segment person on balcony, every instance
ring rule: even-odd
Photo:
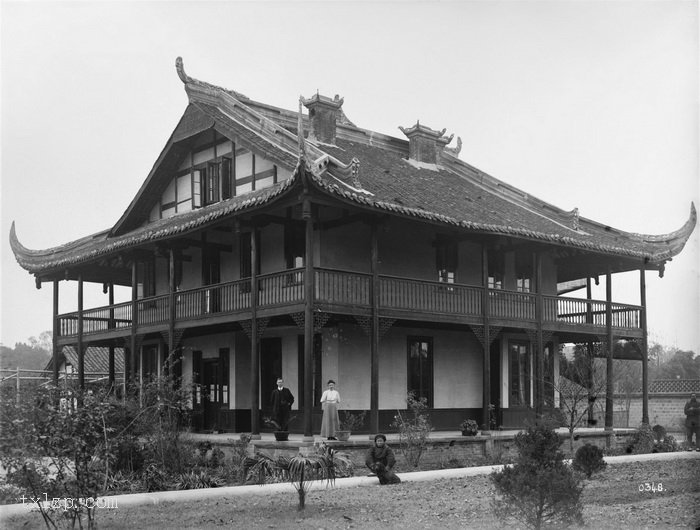
[[[321,437],[327,437],[328,440],[338,440],[335,436],[337,430],[339,430],[339,424],[338,405],[340,401],[340,397],[338,392],[335,388],[335,380],[328,380],[328,389],[324,391],[320,400],[323,411],[321,431]]]
[[[277,379],[277,386],[272,392],[270,400],[272,407],[273,419],[277,424],[280,431],[288,431],[289,416],[292,405],[294,401],[294,398],[290,390],[284,386],[284,382],[281,377]]]
[[[698,450],[700,450],[700,424],[700,403],[697,399],[695,394],[692,394],[690,400],[685,404],[684,411],[686,418],[685,423],[687,434],[687,441],[691,449],[694,447]],[[695,441],[693,444],[693,435],[695,435]]]
[[[401,482],[400,478],[392,471],[396,460],[392,449],[386,443],[386,436],[382,434],[377,434],[374,438],[374,445],[367,451],[365,465],[378,476],[381,485],[392,484],[396,484]]]

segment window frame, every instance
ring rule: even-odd
[[[425,336],[416,336],[412,335],[407,337],[407,392],[414,391],[416,399],[426,398],[426,403],[429,408],[434,407],[434,346],[433,337]],[[427,344],[427,351],[425,364],[419,360],[422,358],[419,355],[418,368],[418,372],[419,384],[417,389],[413,387],[413,380],[414,374],[412,370],[412,364],[416,362],[412,358],[412,344],[421,344],[423,343]]]
[[[531,408],[533,404],[532,388],[533,380],[533,360],[531,343],[524,339],[510,339],[508,342],[507,358],[508,366],[508,400],[509,408]],[[523,352],[519,350],[521,348],[525,349],[524,355],[526,360],[526,369],[523,373],[522,364]],[[518,355],[514,363],[513,354]],[[514,369],[514,365],[517,365],[517,369]],[[519,351],[514,351],[516,347]],[[517,381],[517,385],[513,384]]]

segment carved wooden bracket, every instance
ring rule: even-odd
[[[468,326],[477,338],[481,344],[482,348],[486,349],[485,338],[485,331],[483,325],[468,325]],[[489,343],[490,343],[497,339],[502,327],[498,326],[490,326],[489,331]]]

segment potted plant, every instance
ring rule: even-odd
[[[348,441],[351,432],[360,430],[363,427],[366,415],[366,411],[362,411],[361,413],[354,413],[344,410],[339,413],[340,419],[339,430],[336,431],[336,436],[339,441]]]
[[[269,417],[266,417],[263,419],[264,423],[276,429],[273,433],[276,441],[288,441],[289,432],[288,429],[289,424],[297,417],[295,416],[290,416],[284,425],[280,425],[277,421]]]
[[[460,425],[460,429],[463,436],[473,436],[477,435],[478,431],[478,425],[476,421],[471,419],[467,419],[462,421]]]

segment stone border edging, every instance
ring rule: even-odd
[[[130,507],[144,505],[155,505],[166,502],[182,502],[205,499],[212,500],[216,498],[249,495],[267,495],[279,493],[293,494],[297,492],[290,483],[274,483],[276,484],[232,486],[228,487],[127,494],[108,496],[110,502],[115,501],[118,507]],[[418,482],[434,480],[451,479],[483,475],[502,469],[502,465],[444,469],[429,471],[405,472],[399,474],[403,482]],[[625,463],[657,460],[657,461],[681,459],[700,459],[700,452],[687,452],[682,452],[613,456],[604,458],[607,463],[612,465]],[[328,486],[328,489],[347,488],[363,486],[379,486],[375,476],[359,476],[336,479],[334,486]],[[9,505],[0,505],[0,519],[28,512],[31,508],[31,504],[13,504]],[[326,488],[321,482],[312,486],[313,491]]]

